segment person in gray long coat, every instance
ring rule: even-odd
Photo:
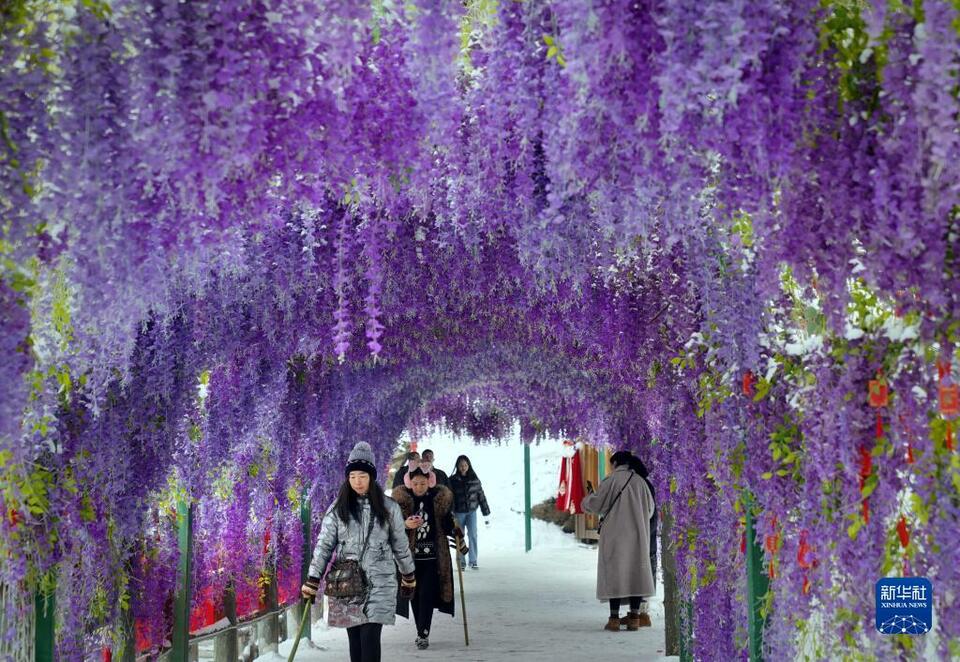
[[[401,572],[401,591],[411,595],[416,586],[414,563],[400,508],[394,500],[386,496],[376,480],[376,465],[371,447],[365,442],[358,442],[351,451],[345,471],[347,477],[336,500],[325,515],[310,567],[308,581],[301,587],[305,599],[315,599],[321,581],[334,554],[347,559],[358,559],[366,575],[369,588],[367,595],[356,598],[329,598],[329,626],[347,628],[351,662],[379,662],[381,658],[380,639],[383,625],[394,625],[397,589],[396,568]]]
[[[597,585],[597,599],[610,601],[610,617],[605,629],[619,632],[622,622],[631,631],[650,624],[649,614],[640,611],[647,604],[642,598],[656,594],[650,556],[650,522],[654,509],[654,501],[646,482],[634,470],[634,457],[627,451],[619,451],[612,456],[610,462],[614,470],[600,485],[596,491],[583,499],[582,506],[585,511],[599,514],[603,517],[599,542]],[[623,621],[619,618],[620,602],[625,598],[630,600],[630,611]]]

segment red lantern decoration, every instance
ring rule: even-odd
[[[742,392],[744,396],[751,397],[754,395],[753,386],[756,380],[755,375],[749,370],[743,375],[742,382]]]
[[[871,407],[876,408],[887,407],[889,398],[889,389],[887,383],[880,378],[880,373],[878,370],[877,379],[869,380],[869,403]]]
[[[889,388],[885,381],[881,379],[881,371],[877,370],[877,379],[869,380],[868,389],[868,401],[870,406],[877,409],[876,418],[876,436],[879,440],[883,435],[883,427],[882,418],[879,409],[887,406],[889,401]]]
[[[951,366],[949,362],[940,358],[937,362],[938,374],[938,379],[942,381],[950,375],[951,371]]]
[[[948,361],[938,360],[939,389],[939,406],[941,415],[945,418],[945,444],[948,450],[953,451],[954,449],[951,418],[955,417],[960,411],[960,388],[951,381],[951,365]]]
[[[872,457],[870,453],[863,444],[859,447],[860,463],[860,467],[859,476],[860,480],[859,485],[861,490],[863,489],[867,478],[869,477],[872,471]]]
[[[956,384],[950,384],[940,383],[939,388],[940,414],[946,417],[952,417],[960,413],[960,387]]]
[[[909,545],[910,536],[905,519],[902,515],[899,519],[897,526],[897,533],[902,547],[905,548]]]

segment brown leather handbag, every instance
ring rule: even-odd
[[[361,597],[365,599],[369,590],[369,586],[366,574],[361,565],[362,560],[366,552],[373,526],[374,518],[374,513],[370,512],[370,521],[365,539],[358,559],[350,559],[342,558],[343,542],[337,559],[327,574],[325,581],[324,594],[334,598],[356,598]]]

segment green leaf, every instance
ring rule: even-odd
[[[867,478],[863,487],[862,491],[862,495],[864,499],[868,498],[873,492],[876,488],[879,482],[879,478],[876,473],[872,473]]]
[[[862,520],[858,517],[847,529],[848,536],[852,539],[856,539],[858,533],[862,526]]]

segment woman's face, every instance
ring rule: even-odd
[[[417,476],[411,479],[412,491],[418,497],[422,497],[428,491],[429,483],[428,478],[424,476]]]
[[[370,474],[364,471],[351,471],[348,478],[351,487],[355,493],[362,496],[368,493],[370,485]]]
[[[466,474],[470,467],[469,463],[466,459],[462,459],[458,462],[457,466],[459,471],[462,475]]]

